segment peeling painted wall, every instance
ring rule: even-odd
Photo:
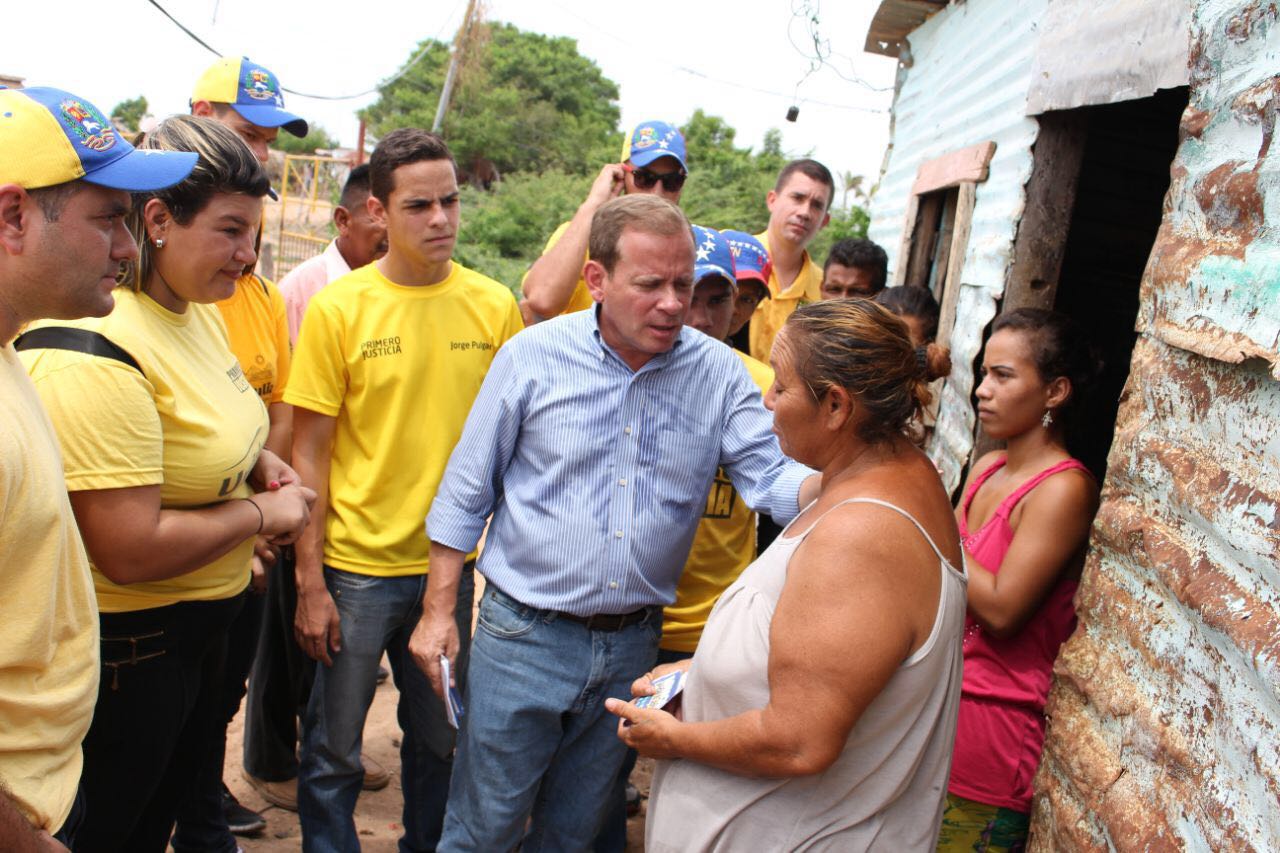
[[[906,260],[897,258],[910,190],[920,164],[966,146],[990,140],[997,142],[988,180],[978,185],[971,232],[961,275],[955,329],[952,335],[953,372],[944,385],[930,453],[943,471],[948,488],[955,488],[972,445],[975,420],[969,400],[973,384],[972,364],[981,344],[982,331],[993,317],[1007,277],[1016,229],[1025,203],[1025,185],[1031,173],[1031,151],[1039,124],[1025,115],[1027,88],[1036,49],[1036,21],[1045,13],[1046,0],[969,0],[945,8],[909,34],[910,67],[902,70],[893,113],[893,138],[878,188],[872,201],[869,237],[888,251],[890,270]]]
[[[1270,151],[1280,97],[1280,18],[1275,2],[1200,1],[1192,19],[1191,94],[1162,226],[1142,284],[1139,332],[1077,606],[1081,625],[1060,654],[1047,712],[1051,720],[1033,816],[1034,850],[1280,850],[1280,381],[1280,194],[1280,156]]]

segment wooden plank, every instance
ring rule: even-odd
[[[941,306],[940,322],[937,339],[951,347],[950,336],[955,324],[956,307],[962,282],[961,276],[972,224],[972,220],[976,199],[976,182],[965,182],[960,184],[957,201],[955,224],[949,255],[946,274],[946,285]]]
[[[905,283],[908,266],[913,246],[913,239],[916,226],[919,200],[918,196],[910,195],[904,217],[902,235],[893,276],[893,286],[900,286]]]
[[[933,280],[929,286],[935,298],[941,303],[941,298],[946,292],[947,273],[955,227],[955,222],[958,199],[958,190],[951,190],[937,194],[944,199],[938,231],[936,252],[932,262]]]
[[[980,183],[986,180],[989,172],[989,165],[996,148],[995,141],[988,141],[950,152],[920,165],[911,191],[915,194],[922,194],[961,185],[964,182]]]
[[[915,197],[918,201],[918,209],[912,242],[912,250],[907,267],[906,284],[917,286],[927,286],[932,258],[935,254],[938,222],[943,200],[940,194]]]
[[[1088,120],[1082,111],[1047,113],[1039,117],[1040,129],[1033,150],[1033,169],[1026,188],[1026,206],[1016,234],[1012,262],[1001,307],[1001,313],[1025,307],[1050,309],[1054,306],[1074,207],[1088,130]]]

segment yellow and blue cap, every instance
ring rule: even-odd
[[[727,240],[719,231],[695,224],[692,228],[696,251],[694,273],[695,286],[712,277],[722,277],[736,288],[737,281],[734,257]]]
[[[675,158],[683,169],[687,169],[685,140],[678,128],[665,122],[657,121],[645,121],[636,125],[624,140],[620,162],[630,161],[635,167],[644,167],[658,159],[669,156]]]
[[[79,180],[109,188],[137,192],[157,190],[177,183],[189,176],[199,157],[196,153],[137,150],[123,138],[101,111],[88,101],[66,91],[46,86],[21,89],[0,89],[0,184],[14,183],[26,189],[39,189]]]
[[[197,81],[191,97],[191,104],[201,101],[227,104],[246,120],[257,126],[271,128],[279,127],[300,138],[307,136],[308,124],[304,119],[284,109],[284,100],[278,79],[274,73],[245,57],[241,58],[223,57],[210,66]]]

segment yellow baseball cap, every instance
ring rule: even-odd
[[[245,119],[255,125],[270,128],[279,127],[300,138],[307,136],[308,124],[304,119],[284,109],[284,101],[278,78],[266,68],[251,61],[247,57],[239,58],[223,57],[210,66],[199,78],[191,96],[191,104],[201,101],[227,104]]]
[[[37,189],[79,180],[115,189],[139,192],[161,189],[185,180],[196,164],[198,155],[190,152],[167,152],[136,149],[117,132],[109,120],[90,102],[66,91],[46,86],[21,89],[0,88],[0,184],[14,183],[26,189]]]

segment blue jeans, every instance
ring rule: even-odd
[[[605,697],[630,698],[630,683],[652,665],[661,631],[661,608],[654,607],[647,620],[616,631],[589,630],[582,624],[559,618],[555,612],[529,608],[489,585],[482,601],[464,702],[465,706],[441,851],[510,851],[519,843],[523,853],[588,851],[601,825],[626,749],[616,735],[617,719],[603,708]],[[526,820],[532,814],[532,827],[522,841]]]
[[[340,617],[342,647],[329,667],[318,665],[303,724],[298,800],[304,852],[313,853],[349,853],[361,849],[352,815],[364,779],[361,761],[362,732],[376,686],[377,667],[384,651],[388,654],[395,682],[400,694],[397,715],[403,736],[400,750],[404,833],[398,844],[401,853],[436,850],[448,794],[455,738],[440,701],[408,651],[408,641],[421,616],[421,603],[428,576],[381,578],[324,567],[325,580]],[[473,566],[468,562],[461,579],[456,616],[462,644],[457,665],[460,684],[465,682],[474,586]]]

